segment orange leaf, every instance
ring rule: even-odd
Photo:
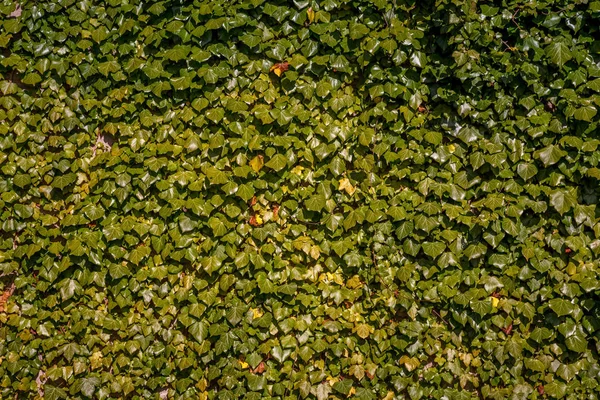
[[[8,300],[12,295],[15,289],[15,285],[13,282],[0,296],[0,312],[4,312],[5,310],[5,306],[8,301]]]
[[[289,69],[289,63],[287,62],[283,62],[281,63],[277,63],[273,65],[270,69],[270,72],[274,72],[278,77],[281,77],[283,73]]]

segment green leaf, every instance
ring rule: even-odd
[[[95,391],[97,386],[101,383],[99,378],[95,377],[91,377],[89,378],[82,378],[81,389],[81,393],[88,397],[92,397]]]
[[[548,306],[559,316],[564,316],[572,314],[575,310],[575,306],[567,300],[561,299],[553,299],[548,302]]]
[[[536,152],[535,155],[543,162],[546,167],[552,165],[556,163],[563,157],[568,153],[561,150],[555,145],[549,145],[543,149]]]
[[[492,312],[493,310],[492,304],[490,300],[488,299],[484,299],[486,300],[477,300],[471,301],[471,308],[482,317]]]
[[[323,208],[325,206],[326,200],[324,196],[322,195],[313,195],[303,202],[306,208],[306,209],[311,211],[320,212]]]
[[[236,305],[232,305],[228,306],[228,311],[227,309],[226,316],[227,320],[231,323],[232,326],[236,326],[241,321],[245,314],[247,309],[248,308],[240,304]]]
[[[281,170],[287,166],[287,158],[282,154],[277,154],[271,158],[265,165],[266,166],[272,169],[277,172],[281,171]]]
[[[208,327],[205,322],[200,321],[198,322],[194,322],[188,329],[190,334],[200,343],[201,343],[207,338],[209,333],[208,331]]]
[[[110,276],[114,279],[119,279],[125,276],[130,276],[131,272],[127,266],[120,263],[115,263],[110,265],[108,269],[109,271]]]
[[[69,174],[59,175],[54,177],[52,181],[52,187],[57,188],[61,190],[70,185],[76,181],[76,174],[72,173],[67,173]]]
[[[544,390],[544,393],[555,398],[561,398],[565,396],[567,391],[567,386],[564,382],[560,382],[560,381],[555,380],[550,383],[546,384],[543,386]]]
[[[437,258],[439,255],[443,253],[446,248],[446,245],[442,242],[424,242],[422,245],[423,251],[425,254],[433,258]]]
[[[520,177],[524,180],[526,181],[532,178],[537,175],[538,170],[536,166],[532,164],[528,163],[520,163],[517,167],[517,172]]]
[[[348,395],[353,385],[353,381],[350,379],[344,379],[337,382],[332,386],[335,391],[344,395]]]
[[[572,58],[572,54],[568,45],[563,41],[554,41],[546,47],[545,51],[547,55],[553,63],[562,66]]]
[[[81,286],[76,280],[72,279],[66,279],[61,285],[60,290],[60,294],[63,300],[64,301],[65,301],[71,298],[76,294],[74,293],[81,291],[82,287]]]
[[[550,193],[550,204],[562,215],[567,212],[577,204],[577,198],[575,192],[557,189]]]
[[[565,339],[565,343],[568,349],[580,353],[585,353],[588,347],[588,343],[584,336],[580,333],[570,336]]]
[[[593,106],[589,105],[591,106],[586,106],[576,109],[573,115],[575,119],[583,121],[591,122],[593,121],[593,117],[597,114],[597,109]]]
[[[129,261],[130,261],[136,265],[139,265],[141,261],[147,257],[150,252],[150,248],[145,246],[138,246],[129,253],[129,258],[128,256]]]
[[[51,400],[66,399],[67,397],[67,393],[61,388],[56,387],[48,384],[45,384],[43,388],[44,392],[44,399],[47,400]]]
[[[123,230],[122,230],[120,225],[110,225],[105,227],[102,231],[105,237],[108,241],[117,240],[123,238],[124,234]]]

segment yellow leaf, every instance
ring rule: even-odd
[[[254,157],[249,163],[252,168],[255,172],[259,172],[262,168],[264,164],[264,157],[261,155],[257,155],[259,156]]]
[[[302,175],[302,171],[306,168],[302,167],[304,166],[298,165],[292,169],[291,172],[297,175],[301,176]]]
[[[362,282],[360,281],[360,277],[357,275],[355,275],[347,281],[346,286],[351,289],[354,289],[362,287]]]
[[[448,150],[450,153],[454,153],[456,149],[455,145],[451,144],[449,145],[448,146]]]
[[[310,256],[314,259],[316,260],[319,259],[320,255],[320,250],[319,246],[313,245],[310,249]]]
[[[262,225],[264,222],[262,218],[258,213],[255,218],[258,225]]]
[[[314,22],[315,17],[315,13],[312,7],[309,7],[308,11],[307,9],[307,14],[309,22],[310,23]]]
[[[344,281],[341,275],[336,273],[336,274],[333,275],[333,281],[338,284],[342,286],[344,285]]]
[[[404,364],[408,371],[410,372],[417,368],[420,364],[419,360],[416,358],[412,358],[406,355],[403,355],[399,361],[400,364]]]
[[[348,398],[352,396],[356,393],[356,390],[354,386],[352,386],[347,396]]]
[[[365,339],[369,336],[370,332],[370,326],[366,324],[361,324],[357,327],[356,331],[359,337],[360,337],[363,339]]]
[[[253,310],[252,308],[253,318],[253,319],[257,319],[263,316],[264,313],[263,313],[261,309],[255,308]]]
[[[249,366],[249,364],[243,361],[239,360],[238,360],[242,368],[243,369],[247,369]]]
[[[90,360],[91,368],[94,369],[100,368],[102,365],[103,354],[102,353],[98,351],[99,352],[94,352],[90,358]]]
[[[328,376],[326,379],[330,384],[331,385],[332,385],[339,381],[339,378],[337,377]]]
[[[491,300],[493,308],[497,308],[497,307],[499,303],[499,299],[495,297],[491,297]]]
[[[339,181],[339,186],[338,190],[345,190],[347,194],[351,196],[355,192],[356,188],[351,184],[348,178],[345,177],[340,180]]]

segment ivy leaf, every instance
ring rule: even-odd
[[[353,385],[353,381],[350,379],[344,379],[334,383],[333,388],[335,391],[344,395],[348,395]]]
[[[52,187],[57,188],[61,190],[70,185],[76,181],[76,175],[73,173],[66,173],[68,174],[58,175],[60,176],[55,176],[52,181]]]
[[[576,196],[573,192],[558,189],[550,193],[550,202],[553,207],[562,215],[567,212],[573,207],[577,204],[577,200]]]
[[[229,306],[226,315],[227,320],[234,326],[235,326],[240,323],[242,319],[246,312],[247,308],[242,305],[231,305],[233,306]]]
[[[597,114],[597,109],[593,106],[589,105],[591,106],[586,106],[576,109],[573,115],[575,119],[583,121],[591,122],[593,121],[593,117]]]
[[[568,301],[563,299],[553,299],[548,302],[549,306],[559,317],[569,315],[573,313],[575,309],[574,305]]]
[[[536,152],[536,156],[543,162],[546,167],[552,165],[556,163],[563,157],[568,153],[561,150],[555,145],[550,145],[541,150]]]
[[[277,154],[271,158],[265,165],[266,166],[272,169],[277,172],[281,171],[281,170],[287,166],[287,158],[282,154]]]
[[[322,195],[313,195],[304,202],[306,209],[311,211],[320,212],[323,208],[325,205],[326,201],[324,196]]]
[[[562,66],[572,58],[572,54],[569,47],[564,41],[558,40],[548,45],[545,50],[547,55],[553,63]]]
[[[446,247],[446,245],[442,242],[424,242],[422,245],[424,253],[429,256],[433,258],[437,258],[439,255],[443,253]]]
[[[81,393],[88,397],[92,397],[96,389],[96,388],[100,383],[100,379],[96,377],[91,377],[89,378],[82,378],[81,391]]]
[[[67,393],[62,389],[45,383],[44,388],[44,399],[51,400],[66,399],[67,397]]]
[[[127,266],[120,263],[114,263],[116,264],[111,264],[108,269],[109,271],[110,276],[114,279],[119,279],[125,276],[130,276],[131,272]]]
[[[150,249],[148,247],[144,246],[139,246],[130,252],[128,259],[133,263],[138,266],[142,260],[146,258],[146,256],[150,253]]]
[[[565,339],[565,343],[568,349],[580,353],[584,353],[588,347],[588,343],[586,339],[580,334],[576,334],[570,336]]]
[[[528,163],[520,163],[517,167],[517,172],[520,177],[524,180],[526,181],[532,178],[537,175],[538,170],[536,166],[532,164]]]

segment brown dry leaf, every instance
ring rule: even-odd
[[[264,221],[263,220],[261,216],[257,214],[253,215],[252,215],[249,222],[250,225],[256,227],[262,225]]]
[[[5,307],[8,300],[12,295],[15,289],[15,285],[13,282],[9,287],[5,289],[5,290],[0,297],[0,312],[4,312],[6,310]]]
[[[265,370],[265,365],[263,361],[261,361],[258,366],[254,369],[250,369],[253,374],[262,374]]]
[[[278,77],[281,77],[283,73],[289,69],[289,63],[287,62],[283,62],[281,63],[277,63],[273,65],[270,69],[270,72],[274,72]]]

